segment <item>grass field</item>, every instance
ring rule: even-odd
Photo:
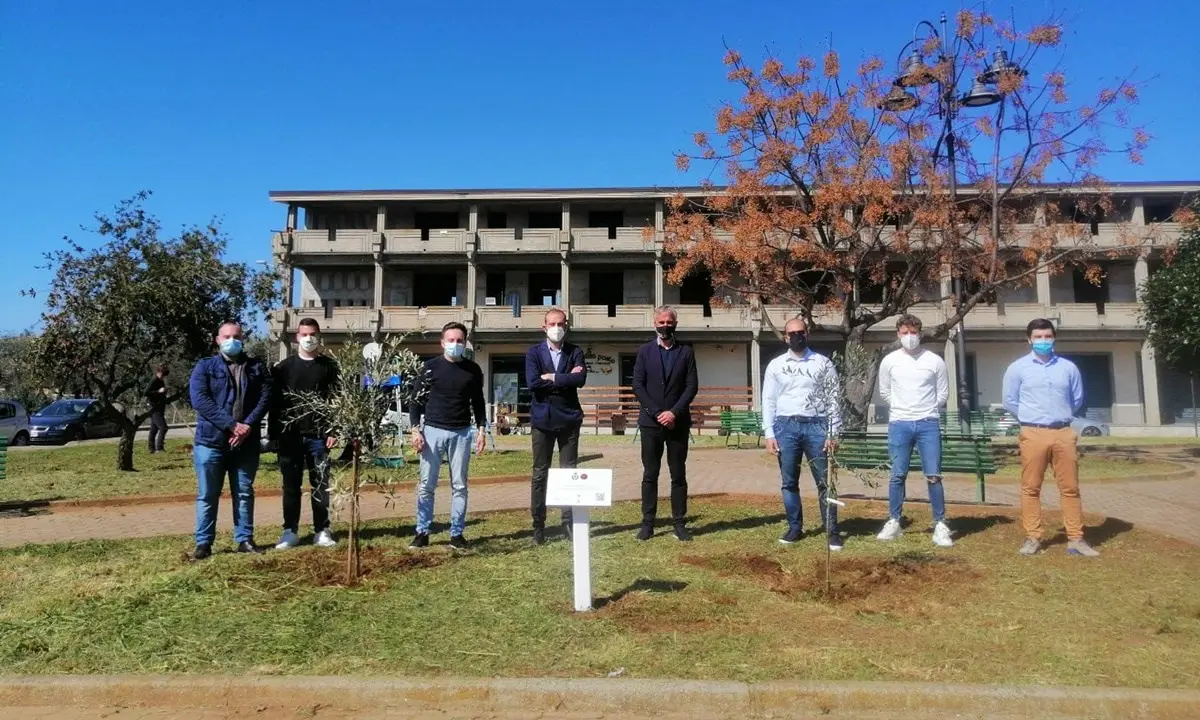
[[[1015,554],[1022,534],[1010,513],[989,508],[954,517],[958,546],[937,552],[917,526],[892,545],[871,540],[885,512],[881,505],[851,504],[843,524],[849,536],[845,552],[834,557],[833,597],[822,596],[823,542],[812,536],[789,548],[775,542],[782,526],[776,501],[748,504],[731,500],[694,502],[696,542],[684,545],[661,533],[646,544],[633,540],[639,510],[631,503],[598,513],[593,548],[596,613],[571,613],[570,548],[561,540],[539,548],[529,547],[526,515],[521,512],[472,518],[468,534],[477,541],[471,553],[455,556],[442,545],[414,555],[403,548],[411,528],[367,527],[363,585],[340,588],[343,553],[306,548],[254,558],[226,553],[200,563],[187,562],[183,537],[0,549],[0,673],[145,673],[364,674],[602,677],[622,667],[626,676],[756,680],[840,679],[1200,688],[1200,549],[1110,520],[1088,531],[1104,555],[1096,561],[1067,556],[1061,540],[1033,559]]]
[[[0,481],[0,502],[52,499],[101,498],[123,496],[195,493],[196,482],[188,440],[170,439],[165,453],[151,455],[140,442],[134,451],[136,472],[126,473],[115,470],[116,444],[106,443],[85,444],[53,449],[22,449],[8,453],[7,479]],[[472,459],[471,474],[475,477],[529,473],[532,458],[528,451],[502,449]],[[279,488],[281,480],[274,454],[266,453],[262,457],[255,484],[260,489]],[[399,479],[416,480],[419,465],[410,451],[409,464],[396,470]]]

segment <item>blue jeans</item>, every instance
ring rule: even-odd
[[[433,520],[435,492],[441,465],[441,456],[446,453],[449,463],[452,494],[450,532],[452,536],[462,535],[465,527],[468,496],[467,479],[472,447],[473,433],[471,429],[449,430],[426,425],[423,432],[425,445],[420,454],[420,479],[417,491],[417,533],[428,533]]]
[[[260,458],[260,447],[256,438],[237,448],[222,449],[199,445],[193,446],[193,456],[198,485],[196,504],[196,521],[195,540],[197,545],[212,545],[215,539],[215,532],[219,501],[226,476],[228,476],[233,499],[232,506],[235,542],[239,543],[253,540],[254,481]]]
[[[891,465],[891,476],[889,486],[889,514],[892,519],[900,520],[905,494],[905,485],[914,445],[917,449],[923,472],[928,479],[928,492],[935,524],[945,519],[944,489],[941,480],[941,432],[938,418],[927,418],[915,421],[891,421],[888,426],[888,442]]]
[[[818,493],[818,500],[827,533],[831,538],[837,534],[837,506],[827,502],[827,459],[825,444],[828,438],[825,418],[804,418],[792,416],[776,418],[773,430],[779,449],[779,463],[782,480],[782,497],[789,528],[795,530],[802,530],[802,507],[799,489],[800,462],[807,455],[809,469],[813,476]]]

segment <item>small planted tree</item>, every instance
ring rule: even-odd
[[[373,485],[390,494],[399,479],[390,453],[403,451],[395,444],[399,428],[385,421],[391,408],[422,401],[424,383],[414,382],[423,371],[423,360],[402,345],[403,337],[362,345],[353,341],[330,353],[338,367],[338,382],[330,398],[309,392],[291,393],[295,414],[311,417],[318,427],[328,428],[332,435],[350,449],[351,461],[349,465],[330,469],[330,510],[334,517],[345,517],[349,524],[346,565],[346,584],[356,584],[361,574],[359,539],[360,515],[359,508],[360,496],[364,488]]]

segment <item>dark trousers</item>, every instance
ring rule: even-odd
[[[671,505],[673,521],[683,523],[687,513],[687,496],[686,463],[689,447],[689,429],[685,427],[666,428],[660,427],[640,427],[642,465],[644,471],[641,491],[643,524],[653,523],[657,513],[658,485],[662,457],[665,449],[671,481]]]
[[[329,457],[323,437],[285,435],[280,438],[277,448],[277,456],[282,478],[283,526],[285,530],[298,531],[301,511],[301,499],[304,473],[308,470],[314,533],[329,528]]]
[[[555,445],[559,446],[559,468],[573,468],[577,467],[580,433],[580,426],[554,430],[532,429],[532,450],[533,456],[531,494],[531,511],[533,526],[537,528],[545,528],[547,481]],[[562,523],[570,524],[572,516],[569,508],[563,508],[562,513]]]
[[[148,439],[148,443],[150,452],[156,452],[165,450],[165,439],[167,431],[167,426],[164,410],[153,410],[150,417],[150,426]]]

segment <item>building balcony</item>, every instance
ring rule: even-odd
[[[379,243],[381,234],[372,230],[331,230],[296,230],[291,233],[292,240],[290,250],[292,255],[326,256],[333,255],[371,255]],[[286,246],[286,233],[282,241]]]
[[[653,305],[615,305],[615,316],[609,317],[609,305],[571,305],[570,310],[571,317],[570,324],[572,329],[579,330],[646,330],[653,327]]]
[[[469,231],[463,229],[393,229],[385,231],[384,254],[406,254],[410,255],[427,254],[466,254]]]
[[[382,324],[381,331],[387,333],[420,332],[440,332],[444,325],[451,322],[468,323],[471,313],[463,306],[432,306],[428,307],[386,306],[382,309]]]
[[[285,309],[287,332],[292,333],[298,330],[300,320],[310,317],[318,321],[323,332],[361,334],[370,334],[378,321],[379,314],[377,310],[365,307],[333,307],[328,312],[322,307],[301,307]]]
[[[675,305],[679,327],[688,331],[704,329],[721,330],[744,330],[748,331],[752,329],[751,308],[747,305],[715,306],[711,307],[709,316],[705,316],[703,306],[689,305]]]
[[[488,331],[540,331],[547,307],[539,305],[527,305],[522,307],[520,316],[514,317],[511,306],[480,306],[476,308],[476,329]]]
[[[572,240],[572,251],[581,253],[626,252],[653,252],[655,248],[655,240],[645,238],[645,228],[637,227],[617,227],[614,236],[610,236],[609,228],[578,228],[571,230]]]
[[[564,231],[553,229],[530,228],[518,229],[485,229],[477,231],[478,240],[477,253],[517,253],[521,252],[544,253],[558,253],[560,249],[560,240]]]

